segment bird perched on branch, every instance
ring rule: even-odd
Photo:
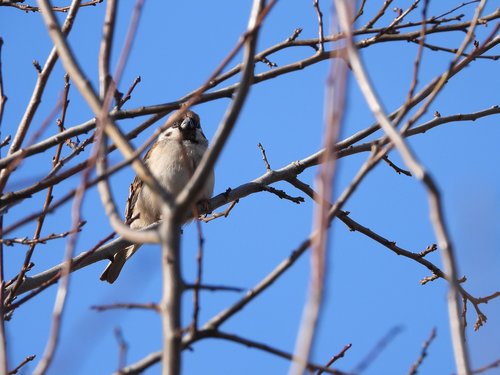
[[[201,128],[199,116],[188,109],[183,116],[160,134],[157,140],[146,153],[143,160],[163,188],[175,197],[184,188],[193,174],[208,146],[208,142]],[[152,192],[137,176],[130,187],[129,196],[126,209],[126,220],[131,222],[130,227],[134,229],[141,229],[161,219],[161,198]],[[130,258],[141,245],[133,244],[117,252],[100,277],[102,281],[113,283],[117,278],[126,261]],[[212,195],[214,183],[214,174],[212,170],[200,191],[196,201],[209,199]]]

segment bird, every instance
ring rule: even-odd
[[[185,187],[208,148],[208,141],[202,130],[199,116],[191,110],[187,110],[167,128],[161,132],[156,141],[145,154],[143,160],[159,183],[168,193],[175,197]],[[161,198],[155,194],[136,176],[129,188],[129,195],[125,211],[125,217],[131,228],[139,230],[161,219]],[[132,244],[116,253],[101,275],[99,280],[106,281],[111,284],[116,281],[125,263],[137,250],[142,244]],[[212,168],[195,201],[200,202],[208,200],[212,195],[215,181],[214,172]]]

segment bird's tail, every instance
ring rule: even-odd
[[[117,279],[125,263],[135,252],[140,246],[140,245],[135,244],[117,252],[114,257],[105,269],[101,275],[100,278],[101,281],[106,281],[111,284]]]

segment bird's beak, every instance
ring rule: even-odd
[[[181,122],[180,129],[184,139],[186,140],[195,141],[196,137],[196,127],[195,122],[192,118],[188,117]]]

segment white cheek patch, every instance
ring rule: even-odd
[[[170,127],[161,133],[158,138],[158,141],[169,140],[180,140],[182,139],[182,135],[179,129],[177,128]]]

